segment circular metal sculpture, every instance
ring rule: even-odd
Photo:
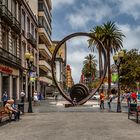
[[[89,95],[89,91],[87,87],[83,84],[76,84],[73,86],[72,87],[70,91],[70,96],[73,101],[75,97],[76,101],[77,102],[78,102],[82,100],[88,96]]]
[[[74,97],[75,99],[76,97],[77,105],[81,105],[83,104],[91,98],[96,92],[100,87],[102,84],[106,74],[107,66],[107,61],[106,57],[107,59],[106,51],[103,45],[100,40],[99,40],[94,36],[88,33],[80,32],[76,32],[78,33],[74,33],[67,36],[59,42],[54,51],[52,58],[52,65],[51,63],[52,73],[53,79],[55,84],[58,89],[58,90],[63,97],[72,104],[74,105],[73,101]],[[70,96],[67,95],[62,89],[59,85],[56,79],[55,72],[55,65],[56,55],[58,51],[62,44],[63,44],[70,39],[74,37],[76,37],[77,36],[84,36],[92,38],[98,43],[102,50],[104,55],[104,69],[101,79],[100,77],[100,81],[99,83],[95,89],[93,91],[89,92],[88,88],[85,85],[81,84],[77,84],[72,87],[70,91]]]

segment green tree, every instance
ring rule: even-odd
[[[128,89],[128,88],[132,89],[136,88],[136,82],[139,81],[140,83],[140,53],[137,49],[133,49],[131,50],[126,52],[124,57],[123,60],[123,61],[120,68],[120,80],[121,84],[124,89]]]
[[[110,53],[116,52],[117,51],[123,47],[122,41],[123,41],[124,34],[120,31],[114,22],[110,21],[107,22],[100,26],[101,27],[97,29],[101,30],[97,32],[100,34],[96,36],[96,34],[97,33],[93,32],[93,36],[95,33],[95,35],[103,44],[104,45],[107,52],[108,72],[108,94],[110,93],[111,85],[111,78],[110,63]],[[97,45],[97,42],[96,43]]]

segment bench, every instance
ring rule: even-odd
[[[136,119],[136,123],[140,122],[139,121],[140,111],[140,106],[136,106],[138,105],[134,103],[132,105],[132,102],[129,106],[128,111],[128,119],[130,119],[130,116],[134,116]]]
[[[5,107],[0,107],[0,123],[3,122],[10,120],[10,117],[9,112],[8,114],[5,110]]]

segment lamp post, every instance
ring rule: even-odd
[[[31,69],[33,65],[33,60],[34,60],[34,58],[31,53],[28,52],[25,53],[25,58],[27,62],[27,65],[28,65],[28,74],[29,74],[29,80],[30,80],[30,73],[32,70]],[[28,104],[28,113],[32,113],[33,111],[32,111],[32,98],[31,98],[31,91],[28,91],[28,102],[29,104]],[[28,83],[31,81],[28,81]],[[31,83],[30,84],[31,84]],[[28,84],[29,85],[29,84]]]
[[[119,81],[120,71],[120,65],[122,62],[122,60],[124,56],[124,51],[120,51],[120,53],[119,51],[117,55],[116,53],[113,57],[116,67],[117,65],[118,79],[118,93],[117,106],[117,112],[121,112],[121,108],[120,97],[120,85]]]

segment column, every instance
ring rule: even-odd
[[[21,78],[17,77],[17,93],[16,91],[17,95],[17,99],[18,101],[20,97],[19,93],[20,95],[20,87],[19,89],[20,85],[20,79]]]
[[[9,78],[9,97],[11,100],[13,91],[13,85],[12,87],[13,83],[12,75],[10,75]]]
[[[26,78],[25,82],[26,80],[25,86],[26,84],[25,94],[26,92],[26,100],[28,96],[28,83],[29,85],[28,80],[28,76],[27,74],[25,78]]]

